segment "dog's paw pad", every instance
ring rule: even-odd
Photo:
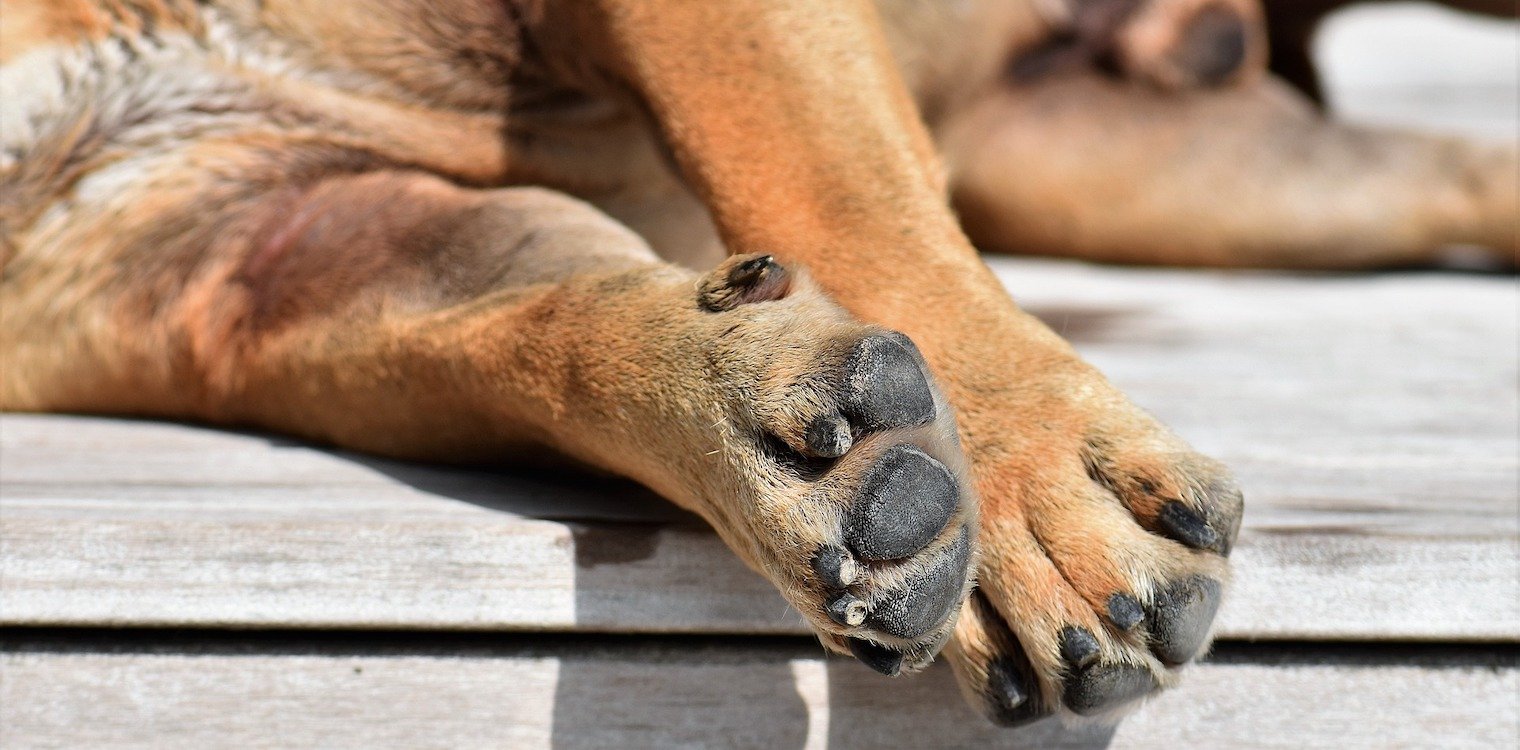
[[[1170,665],[1182,664],[1194,658],[1204,645],[1221,600],[1222,588],[1220,582],[1204,576],[1192,576],[1158,590],[1147,614],[1152,651],[1164,662]]]
[[[905,558],[927,546],[949,522],[960,500],[960,490],[957,480],[943,464],[912,445],[897,445],[885,452],[866,474],[854,503],[846,515],[844,537],[850,549],[861,559],[879,561]]]
[[[1206,6],[1186,20],[1167,56],[1167,62],[1174,70],[1170,72],[1170,80],[1210,87],[1222,85],[1230,80],[1247,61],[1251,42],[1249,21],[1234,9],[1222,4]]]
[[[959,603],[967,577],[971,553],[970,530],[963,529],[953,544],[922,566],[920,571],[910,576],[902,586],[889,592],[885,600],[877,604],[867,619],[868,624],[877,631],[903,639],[918,639],[932,632]]]
[[[1089,716],[1103,713],[1126,705],[1150,693],[1159,687],[1159,682],[1149,669],[1143,666],[1115,663],[1095,662],[1089,666],[1076,670],[1066,678],[1062,699],[1066,706],[1077,715]]]
[[[866,337],[857,344],[847,361],[848,383],[841,409],[859,429],[870,431],[915,427],[928,424],[936,418],[936,407],[934,395],[921,367],[921,358],[912,342],[904,336],[896,333]]]

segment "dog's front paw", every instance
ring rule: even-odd
[[[695,507],[751,565],[771,579],[832,649],[852,654],[876,671],[893,675],[927,665],[948,638],[969,585],[976,533],[976,510],[950,407],[935,386],[920,352],[906,336],[852,320],[801,277],[764,256],[733,258],[699,282],[697,299],[714,334],[703,343],[700,367],[715,412],[710,433],[698,435],[701,462],[688,476],[700,486]]]
[[[962,613],[950,653],[965,691],[993,721],[1016,726],[1054,713],[1086,717],[1111,715],[1174,681],[1177,668],[1203,653],[1228,580],[1227,558],[1239,528],[1243,497],[1223,466],[1193,452],[1117,394],[1099,377],[1080,368],[1069,373],[1058,392],[1078,395],[1025,403],[1019,420],[1006,420],[998,461],[977,468],[983,497],[980,587]]]

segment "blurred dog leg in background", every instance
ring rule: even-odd
[[[1061,32],[1019,51],[1008,74],[960,98],[962,105],[931,121],[952,174],[952,193],[967,232],[982,250],[1055,255],[1110,262],[1182,265],[1346,269],[1440,264],[1453,246],[1481,247],[1480,264],[1512,268],[1517,259],[1516,145],[1342,123],[1266,69],[1266,58],[1254,44],[1263,34],[1247,27],[1263,18],[1237,4],[1162,0],[1137,10],[1128,7],[1105,25],[1078,25],[1108,38]],[[1170,46],[1155,44],[1150,64],[1116,64],[1115,51],[1135,47],[1125,39],[1159,34],[1131,30],[1160,16],[1173,18]],[[1268,3],[1267,24],[1286,18],[1316,22],[1332,3]],[[1178,75],[1178,60],[1206,61],[1204,75]],[[1499,3],[1460,3],[1496,11]]]

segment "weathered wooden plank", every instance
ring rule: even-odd
[[[413,466],[323,451],[281,439],[172,425],[82,418],[9,415],[0,422],[0,623],[52,624],[583,629],[640,632],[800,633],[798,621],[759,578],[742,569],[710,535],[649,494],[628,485]],[[1019,300],[1067,334],[1141,402],[1237,469],[1250,497],[1235,594],[1221,617],[1225,636],[1504,640],[1520,636],[1520,603],[1515,595],[1517,502],[1516,298],[1512,280],[1433,274],[1351,278],[1100,269],[1068,264],[995,260]]]
[[[420,497],[392,504],[354,493],[304,495],[280,487],[219,496],[188,488],[117,495],[116,502],[6,499],[0,526],[0,622],[41,625],[161,625],[382,628],[490,628],[643,632],[800,633],[800,621],[762,579],[743,568],[710,533],[697,528],[644,526],[615,527],[533,520],[443,498]],[[1448,539],[1306,532],[1284,533],[1248,531],[1238,553],[1237,586],[1221,617],[1225,637],[1457,639],[1513,639],[1520,635],[1514,589],[1515,542],[1496,538]],[[217,504],[237,503],[234,512],[219,512]]]
[[[265,651],[253,648],[92,653],[22,647],[1,655],[0,744],[8,748],[149,747],[346,747],[677,748],[975,748],[1002,747],[1102,748],[1251,747],[1516,747],[1515,697],[1520,677],[1513,659],[1500,654],[1414,654],[1375,656],[1316,651],[1238,654],[1193,667],[1183,686],[1152,701],[1117,727],[1064,730],[1052,721],[1015,731],[995,729],[970,713],[942,664],[915,678],[888,681],[845,659],[822,659],[814,649],[783,644],[688,647],[563,644],[427,652],[359,647]]]
[[[1520,526],[1514,512],[1520,485],[1517,433],[1520,429],[1520,300],[1512,279],[1436,274],[1313,277],[1098,268],[1074,264],[992,259],[1019,301],[1068,336],[1119,385],[1204,450],[1234,465],[1252,501],[1248,512],[1257,522],[1285,529],[1329,521],[1337,526],[1410,534],[1513,535]],[[316,451],[285,440],[95,420],[63,421],[15,415],[0,418],[0,490],[13,497],[44,485],[49,492],[134,486],[357,488],[457,496],[488,503],[503,491],[474,476]],[[560,502],[566,484],[517,480],[509,502],[522,513],[539,517],[629,520],[677,517],[658,503],[631,503],[599,486]]]

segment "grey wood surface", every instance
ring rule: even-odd
[[[1016,732],[993,728],[963,706],[948,669],[941,665],[913,678],[887,680],[846,659],[826,659],[804,644],[614,645],[552,643],[422,651],[369,644],[302,647],[82,651],[10,646],[1,659],[0,704],[5,705],[0,744],[7,748],[399,748],[844,748],[1211,748],[1240,747],[1433,748],[1516,747],[1515,699],[1520,682],[1514,659],[1482,654],[1415,651],[1375,655],[1319,650],[1229,651],[1190,670],[1182,686],[1153,700],[1115,728],[1064,729],[1052,720]]]
[[[158,423],[61,416],[5,415],[0,430],[0,624],[485,629],[714,633],[802,633],[800,622],[763,580],[742,567],[707,530],[636,487],[615,482],[416,466],[321,450],[280,438]],[[1512,279],[1452,274],[1328,277],[1101,269],[1071,263],[994,260],[1016,297],[1069,337],[1140,402],[1238,471],[1249,498],[1236,587],[1220,619],[1224,637],[1504,641],[1520,638],[1517,552],[1517,300]]]

